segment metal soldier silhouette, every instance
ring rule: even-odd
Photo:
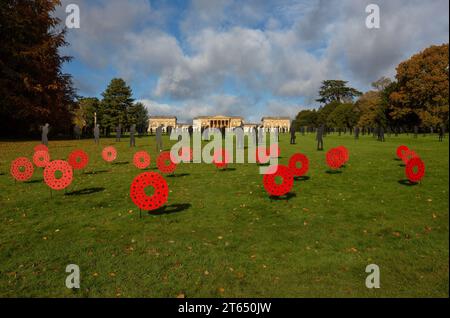
[[[42,144],[43,144],[47,146],[48,146],[48,140],[49,124],[47,123],[43,126],[42,127],[42,131],[41,140]]]
[[[413,130],[414,128],[414,138],[417,138],[418,132],[418,127],[416,126],[414,126]]]
[[[317,142],[317,150],[323,150],[323,139],[324,129],[324,125],[321,125],[317,130],[316,138]]]
[[[75,125],[74,128],[74,138],[78,140],[81,138],[81,130],[79,126],[77,125]]]
[[[100,144],[99,143],[100,133],[99,124],[97,124],[94,129],[94,140],[96,145]]]
[[[162,140],[162,125],[161,125],[156,128],[156,148],[157,152],[161,152],[163,147]]]
[[[116,142],[120,142],[121,136],[121,126],[119,123],[116,127]]]
[[[360,129],[359,127],[356,127],[354,131],[354,133],[355,139],[359,139]]]
[[[290,144],[295,144],[296,142],[296,138],[295,131],[294,122],[292,122],[290,128]]]
[[[136,146],[135,143],[135,129],[136,125],[134,124],[132,124],[130,128],[130,147],[134,147]]]

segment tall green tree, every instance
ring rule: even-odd
[[[62,72],[62,64],[69,61],[70,57],[60,55],[60,48],[66,45],[65,36],[65,29],[61,29],[59,19],[54,17],[54,9],[61,3],[56,0],[1,0],[0,5],[0,135],[10,134],[16,136],[37,133],[40,126],[47,122],[52,126],[52,133],[61,132],[69,133],[71,125],[71,111],[74,105],[74,93],[70,76]]]
[[[129,108],[133,106],[132,89],[127,85],[123,79],[117,78],[113,78],[106,89],[102,94],[103,98],[101,102],[101,119],[100,124],[107,134],[119,124],[123,127],[129,126],[128,115]]]
[[[342,129],[347,128],[351,129],[355,126],[358,120],[358,113],[354,109],[354,105],[350,103],[341,104],[337,105],[335,109],[330,113],[327,119],[327,126]]]
[[[317,125],[327,125],[328,123],[328,118],[331,113],[341,104],[339,101],[335,100],[330,102],[323,106],[319,107],[319,108],[317,112],[317,120],[316,118]]]
[[[98,98],[91,97],[81,98],[79,99],[77,107],[74,111],[73,124],[84,123],[84,127],[78,126],[83,129],[84,133],[92,134],[94,128],[95,122],[95,118],[97,118],[97,122],[100,123],[102,117],[100,104],[101,104]]]
[[[347,102],[352,102],[354,98],[361,95],[361,92],[353,88],[347,86],[347,81],[339,80],[326,80],[322,82],[319,92],[320,99],[315,100],[321,103],[326,104],[333,102],[338,102],[342,103]]]
[[[136,128],[138,132],[142,133],[147,129],[148,125],[148,111],[144,105],[143,103],[137,102],[132,105],[129,109],[128,114],[128,118],[130,125],[132,124],[136,124]]]
[[[311,110],[301,110],[297,115],[295,120],[296,126],[296,128],[308,126],[309,127],[316,127],[317,125],[317,117],[318,117],[317,113],[315,109]]]

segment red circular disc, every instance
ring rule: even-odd
[[[270,146],[268,156],[269,154],[270,158],[279,158],[280,154],[280,149],[278,144],[271,144]]]
[[[306,155],[298,153],[292,155],[289,161],[288,167],[290,168],[292,172],[295,177],[300,177],[302,176],[308,171],[309,167],[309,161]],[[298,168],[296,164],[300,162],[301,164],[301,168]]]
[[[230,162],[230,158],[228,152],[224,149],[219,149],[214,152],[213,159],[213,164],[218,168],[226,168],[229,162]]]
[[[38,150],[40,151],[36,151],[33,155],[33,163],[38,167],[44,168],[50,161],[50,156],[48,151]]]
[[[397,148],[396,153],[396,154],[398,158],[403,160],[403,154],[410,149],[408,147],[404,145],[401,145]]]
[[[268,162],[270,159],[270,157],[266,148],[267,147],[262,146],[258,146],[256,149],[256,162],[260,164],[264,164]]]
[[[35,146],[34,149],[35,152],[40,151],[47,151],[48,153],[48,147],[46,145],[42,144],[39,144]]]
[[[406,164],[413,158],[418,157],[418,156],[414,151],[410,150],[406,150],[403,154],[402,159],[405,164]]]
[[[423,161],[418,157],[413,157],[407,162],[405,170],[406,175],[409,181],[414,183],[418,182],[424,177],[425,173],[425,165]]]
[[[344,164],[345,160],[344,154],[342,150],[337,148],[331,148],[326,154],[326,161],[328,166],[333,169],[338,169]]]
[[[145,151],[139,151],[134,154],[133,161],[134,165],[139,169],[144,169],[148,167],[150,165],[151,159],[150,155]]]
[[[165,151],[160,153],[157,159],[157,166],[159,170],[163,173],[172,173],[176,170],[177,166],[178,165],[171,160],[171,155],[169,151]]]
[[[109,147],[105,147],[102,152],[102,157],[105,161],[110,162],[114,161],[115,160],[117,156],[117,152],[115,148],[112,146],[107,146]]]
[[[32,176],[34,171],[34,169],[33,165],[29,159],[25,157],[20,157],[11,162],[10,172],[14,179],[18,181],[25,181],[29,180]]]
[[[348,149],[344,146],[338,146],[337,149],[340,149],[342,151],[344,158],[344,163],[348,161],[349,159],[349,153]]]
[[[68,159],[69,164],[71,165],[73,169],[78,170],[84,169],[87,165],[89,161],[89,157],[88,157],[87,153],[82,150],[74,150],[69,154]]]
[[[263,180],[264,187],[269,194],[273,196],[281,196],[286,194],[292,189],[294,176],[290,168],[286,166],[282,165],[278,165],[271,169],[272,171],[264,175]],[[276,183],[276,177],[281,177],[283,181],[280,185]]]
[[[51,188],[55,190],[60,190],[64,189],[70,185],[72,181],[73,177],[73,170],[71,165],[67,161],[61,160],[54,160],[47,165],[44,170],[44,180],[47,185]],[[56,178],[55,173],[59,170],[62,174],[61,178]]]
[[[145,172],[135,177],[130,187],[130,196],[134,204],[141,209],[151,211],[149,210],[154,210],[160,207],[167,202],[169,190],[168,185],[165,179],[159,174],[155,172]],[[145,193],[145,188],[150,186],[154,188],[154,193],[150,196]]]

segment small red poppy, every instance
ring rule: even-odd
[[[408,147],[404,145],[400,145],[400,147],[399,145],[396,151],[396,154],[398,158],[403,160],[403,156],[405,152],[409,150],[409,148]]]
[[[30,179],[33,175],[34,169],[33,165],[29,159],[25,157],[20,157],[11,162],[10,172],[14,179],[18,181],[26,181]]]
[[[40,151],[36,151],[33,155],[33,163],[38,167],[44,168],[50,161],[50,156],[48,151],[38,150]]]
[[[167,202],[169,189],[166,180],[159,174],[155,172],[145,172],[135,177],[130,187],[130,196],[134,204],[141,209],[151,211],[149,210],[154,210],[160,207]],[[150,196],[145,193],[145,188],[149,187],[149,186],[154,188],[154,193]]]
[[[82,150],[74,150],[69,154],[68,159],[69,164],[71,165],[73,169],[78,170],[84,169],[87,165],[89,161],[89,158],[87,153]]]
[[[144,169],[148,167],[150,165],[151,159],[150,155],[145,151],[139,151],[134,154],[133,161],[134,165],[139,169]]]
[[[409,181],[414,183],[418,182],[424,177],[425,173],[425,165],[423,161],[418,157],[417,156],[412,158],[407,162],[405,170],[406,175]]]
[[[215,151],[213,157],[213,164],[218,168],[226,168],[229,162],[230,162],[230,158],[228,152],[224,149],[219,149]]]
[[[269,167],[268,173],[264,175],[263,180],[264,188],[270,195],[275,196],[281,196],[286,194],[292,189],[294,176],[291,169],[286,166],[282,165],[276,165],[278,166]],[[282,184],[277,184],[276,180],[277,176],[282,178]]]
[[[302,176],[308,171],[309,167],[309,161],[306,155],[298,153],[297,153],[293,155],[292,155],[289,161],[288,165],[292,172],[295,177],[300,177]],[[297,163],[301,163],[301,168],[297,168]]]
[[[331,148],[326,154],[326,161],[329,167],[333,169],[338,169],[344,164],[345,160],[344,154],[342,150],[335,148]]]
[[[35,152],[40,151],[47,151],[48,153],[48,147],[46,145],[42,144],[39,144],[35,146],[34,149]]]
[[[71,165],[67,161],[61,160],[54,160],[47,165],[44,170],[44,180],[47,185],[51,188],[55,190],[60,190],[64,189],[70,185],[73,179],[73,169]],[[59,170],[62,174],[60,178],[56,178],[55,173]]]
[[[114,161],[116,159],[117,155],[117,150],[112,146],[107,146],[109,147],[105,147],[102,152],[102,157],[105,161],[110,162]]]
[[[165,151],[160,153],[157,159],[157,166],[160,171],[167,174],[172,173],[176,170],[177,166],[178,165],[171,160],[171,155],[169,151]]]

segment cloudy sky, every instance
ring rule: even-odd
[[[347,79],[350,85],[364,91],[370,89],[370,83],[382,76],[394,77],[396,64],[431,45],[449,42],[449,0],[303,0],[299,1],[231,0],[194,0],[190,1],[148,0],[63,0],[56,14],[65,22],[65,6],[71,3],[79,4],[81,19],[81,28],[68,30],[67,40],[70,44],[62,53],[75,57],[72,62],[65,65],[64,70],[73,75],[75,86],[81,96],[99,96],[113,77],[122,77],[133,88],[134,98],[145,103],[151,115],[175,115],[183,122],[195,116],[219,114],[244,116],[247,121],[257,122],[264,115],[294,116],[301,109],[316,107],[317,90],[324,79]],[[365,23],[367,15],[365,8],[371,2],[380,6],[381,29],[367,29]]]

